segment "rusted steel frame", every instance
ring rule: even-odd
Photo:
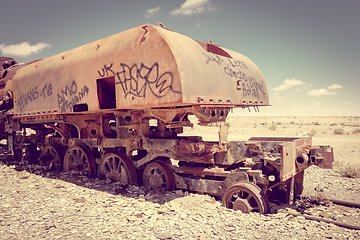
[[[159,119],[167,123],[171,123],[176,115],[183,113],[184,117],[188,113],[194,114],[198,118],[200,122],[202,122],[225,121],[227,116],[231,109],[235,107],[234,105],[213,103],[213,104],[204,105],[204,104],[201,105],[195,104],[191,106],[186,105],[182,106],[180,105],[176,107],[171,107],[153,108],[148,110],[148,114]]]
[[[100,141],[100,143],[95,147],[107,148],[105,149],[112,148],[116,148],[123,147],[124,143],[127,141],[129,141],[129,139],[124,140],[115,138],[105,138]],[[139,141],[139,138],[137,138],[137,141]]]
[[[206,193],[217,196],[222,197],[226,189],[230,187],[233,183],[238,182],[247,182],[249,181],[247,173],[242,172],[231,172],[225,180],[221,181],[215,180],[201,179],[203,178],[196,179],[187,177],[183,177],[179,175],[175,174],[176,187],[182,189],[204,193]]]
[[[202,167],[186,166],[180,166],[182,167],[177,167],[173,168],[175,173],[182,174],[190,174],[188,175],[203,177],[207,176],[226,177],[231,173],[231,171],[227,171],[222,168],[215,166],[205,167],[207,166]]]
[[[310,164],[312,165],[314,164],[319,166],[320,168],[331,169],[333,168],[334,156],[333,152],[333,148],[328,145],[326,146],[313,146],[310,150]]]
[[[206,168],[202,167],[182,166],[173,168],[175,174],[178,178],[180,186],[177,185],[177,187],[194,191],[202,192],[211,194],[218,195],[228,188],[236,182],[247,182],[251,181],[254,185],[259,185],[261,189],[266,189],[269,183],[268,179],[264,177],[261,170],[250,170],[245,168],[231,171],[225,171],[223,168],[211,167]],[[208,181],[215,181],[213,187],[217,187],[217,189],[209,189],[209,185]],[[218,180],[209,180],[205,177],[218,177]],[[182,176],[183,173],[186,176]],[[189,177],[190,174],[193,177]],[[223,179],[221,182],[221,177]]]
[[[97,114],[88,114],[84,115],[67,115],[65,120],[64,123],[71,124],[77,128],[79,133],[79,138],[83,139],[90,138],[96,138],[100,139],[104,138],[102,122],[102,116]]]
[[[268,161],[272,165],[279,171],[279,175],[280,181],[284,181],[290,178],[296,174],[295,158],[297,149],[295,145],[300,146],[299,142],[303,142],[301,138],[296,144],[295,142],[298,138],[269,137],[254,137],[245,142],[245,145],[249,146],[250,154],[253,159],[257,158],[259,162],[262,158],[265,166]],[[270,153],[274,148],[278,149],[279,153]],[[266,151],[262,150],[265,149]],[[276,155],[276,157],[273,156]]]
[[[280,179],[281,181],[285,181],[292,178],[293,177],[298,173],[302,171],[308,167],[308,158],[306,162],[305,159],[304,160],[305,164],[301,165],[300,164],[301,168],[299,168],[297,164],[298,164],[297,160],[301,155],[302,159],[307,157],[307,154],[304,154],[304,150],[305,148],[305,153],[309,151],[309,146],[311,146],[311,137],[307,138],[302,138],[294,139],[293,141],[280,144],[282,157],[280,175]]]
[[[251,143],[260,143],[261,145],[266,144],[273,143],[269,146],[279,146],[282,144],[289,142],[293,142],[296,149],[297,150],[296,155],[300,155],[305,148],[307,152],[311,145],[312,140],[311,137],[304,137],[300,138],[290,137],[253,137],[248,140],[249,145]]]
[[[285,182],[279,181],[273,184],[268,186],[266,190],[267,191],[271,189],[276,187],[277,186],[282,185],[280,184],[285,184]]]
[[[42,124],[47,125],[53,128],[59,132],[66,140],[71,139],[71,137],[68,133],[68,129],[66,128],[66,124],[75,126],[77,130],[80,138],[85,139],[90,138],[103,139],[102,125],[100,121],[101,116],[93,116],[89,115],[77,116],[71,115],[65,116],[66,115],[57,116],[59,115],[54,115],[47,118],[39,118],[29,117],[23,118],[25,117],[15,118],[22,124]],[[50,122],[55,122],[60,124],[60,127],[56,127]],[[94,131],[96,131],[96,134],[90,134]],[[80,135],[85,133],[85,136]]]
[[[199,125],[207,125],[207,123],[214,122],[218,122],[225,121],[229,112],[234,106],[232,105],[222,105],[217,104],[212,105],[208,104],[210,105],[204,105],[196,106],[196,111],[192,113],[199,119]]]
[[[65,116],[52,113],[50,114],[49,114],[29,115],[16,115],[12,116],[13,119],[25,123],[39,123],[52,122],[56,122],[61,121],[65,118],[63,117]]]
[[[230,166],[236,163],[244,162],[246,157],[251,157],[250,154],[251,156],[250,146],[245,143],[246,142],[240,141],[227,141],[223,142],[219,142],[219,144],[224,151],[218,152],[218,153],[215,157],[215,163],[218,164]],[[227,134],[226,132],[225,135]]]
[[[193,143],[194,142],[188,142],[183,139],[179,141],[179,151],[184,154],[187,155],[191,155],[200,156],[204,155],[213,154],[220,152],[225,152],[228,150],[227,149],[225,145],[221,145],[217,143],[211,142],[205,142],[205,141]]]
[[[264,187],[268,186],[269,185],[269,181],[267,177],[263,175],[262,171],[260,170],[247,170],[245,173],[250,177],[250,181],[254,183],[256,185],[260,185]]]
[[[210,180],[204,179],[194,179],[180,176],[176,174],[175,173],[175,178],[176,186],[178,189],[182,189],[190,191],[196,191],[196,192],[212,194],[212,195],[220,197],[224,194],[225,190],[222,186],[223,185],[223,181]]]
[[[248,168],[240,168],[235,170],[229,171],[227,171],[223,168],[219,168],[218,166],[202,167],[186,166],[183,166],[179,167],[174,167],[173,169],[175,173],[180,174],[185,174],[194,176],[199,177],[204,177],[208,176],[217,177],[227,177],[231,174],[235,174],[239,172],[243,173],[243,172],[250,176],[255,184],[264,184],[268,182],[268,180],[262,175],[262,171],[260,170],[251,170]]]
[[[162,121],[167,124],[169,124],[173,123],[174,118],[179,114],[181,114],[180,117],[182,116],[178,122],[182,122],[180,121],[183,120],[187,113],[195,111],[196,108],[192,106],[181,106],[176,107],[153,108],[145,111],[144,116],[144,117],[155,118]],[[190,121],[186,121],[188,122],[187,124],[191,125]]]
[[[189,121],[184,122],[178,121],[180,122],[175,122],[167,123],[165,124],[166,128],[170,129],[171,128],[176,128],[189,127],[193,127],[193,124]]]
[[[147,150],[148,154],[145,158],[137,161],[136,165],[140,166],[149,161],[149,158],[154,159],[159,156],[164,156],[175,159],[189,162],[193,162],[214,164],[215,162],[214,157],[215,153],[225,152],[226,147],[220,145],[213,142],[204,142],[202,141],[197,143],[189,142],[183,139],[151,139],[144,137],[142,143],[143,143],[142,148]]]
[[[84,139],[74,138],[70,138],[72,139],[68,139],[68,143],[66,144],[70,147],[71,146],[82,144],[85,145],[90,148],[90,149],[99,145],[99,142],[97,138],[90,138]]]
[[[142,145],[138,149],[144,149],[147,151],[147,155],[145,157],[133,162],[136,168],[138,168],[147,163],[159,157],[164,157],[171,158],[175,159],[177,154],[177,140],[175,139],[151,139],[143,137],[142,137],[140,141]]]

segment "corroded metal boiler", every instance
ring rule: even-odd
[[[257,66],[248,58],[241,54],[221,47],[211,42],[206,43],[198,41],[172,31],[163,27],[146,24],[77,48],[46,59],[34,62],[19,69],[13,78],[7,80],[13,82],[14,102],[14,115],[53,113],[68,113],[80,111],[96,111],[104,109],[122,109],[181,106],[194,105],[220,105],[232,107],[243,106],[264,106],[269,105],[269,99],[267,87],[263,76]]]
[[[142,184],[151,188],[182,189],[211,194],[222,198],[224,206],[245,212],[269,213],[269,201],[280,201],[290,203],[302,192],[304,170],[313,164],[327,169],[332,167],[333,155],[331,146],[312,146],[311,137],[251,138],[247,141],[228,141],[226,119],[231,108],[269,106],[269,95],[265,80],[257,66],[248,58],[237,52],[218,46],[211,41],[205,42],[198,41],[165,28],[163,24],[154,25],[146,24],[57,55],[21,65],[3,58],[6,63],[0,71],[0,133],[2,139],[7,139],[9,151],[17,155],[23,163],[39,163],[52,170],[74,171],[87,176],[128,184]],[[189,115],[195,115],[199,125],[219,126],[219,141],[204,141],[201,136],[183,136],[183,127],[193,127]]]

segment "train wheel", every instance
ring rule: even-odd
[[[164,188],[167,190],[174,190],[175,188],[175,178],[173,172],[167,164],[161,161],[155,161],[146,166],[144,170],[143,175],[143,182],[144,186],[154,188],[152,189],[160,188]]]
[[[265,195],[261,191],[259,187],[251,183],[238,182],[234,184],[226,190],[222,201],[224,206],[228,208],[236,210],[240,210],[244,213],[257,212],[264,214],[268,213],[269,209],[269,203]]]
[[[60,170],[62,169],[62,162],[64,157],[64,153],[59,144],[54,143],[56,144],[47,145],[42,149],[39,159],[40,159],[40,163],[44,166],[46,166],[50,169],[52,168],[56,168]]]
[[[101,158],[100,166],[99,164],[98,169],[98,177],[103,180],[104,178],[112,180],[113,182],[117,182],[135,185],[137,184],[137,174],[135,169],[130,159],[125,155],[120,153],[118,154],[113,153],[109,153],[105,155]]]
[[[83,145],[74,145],[67,150],[65,154],[64,159],[63,167],[65,172],[67,172],[73,170],[77,171],[89,177],[95,177],[96,173],[96,167],[94,159],[92,154],[90,150],[87,146]]]

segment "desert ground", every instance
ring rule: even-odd
[[[247,140],[251,137],[274,137],[278,136],[291,137],[301,137],[312,136],[312,141],[313,145],[329,145],[333,147],[334,155],[333,170],[323,169],[313,166],[306,170],[304,185],[305,185],[304,192],[305,195],[321,193],[325,197],[358,202],[360,204],[360,116],[354,116],[282,116],[278,117],[268,116],[236,117],[230,115],[227,119],[229,130],[228,140]],[[218,140],[218,128],[214,127],[204,127],[194,124],[194,128],[185,130],[183,134],[190,135],[202,135],[204,140]],[[338,191],[343,188],[341,182],[351,182],[353,191]],[[342,176],[349,172],[354,175],[358,178],[350,178]],[[330,179],[325,177],[329,175]],[[345,189],[347,184],[344,183]],[[196,120],[192,119],[193,123]]]
[[[330,223],[311,221],[302,216],[295,217],[291,214],[295,211],[316,217],[351,225],[360,229],[360,209],[352,207],[331,204],[327,199],[334,199],[360,203],[360,117],[297,117],[236,117],[230,115],[226,122],[230,126],[228,140],[246,140],[252,137],[286,136],[291,137],[312,136],[313,145],[332,145],[334,152],[335,161],[333,169],[323,169],[313,166],[305,170],[303,199],[291,206],[280,206],[272,205],[272,213],[264,216],[256,213],[246,214],[221,207],[221,200],[205,195],[178,190],[170,192],[152,192],[142,187],[132,186],[125,188],[115,183],[108,183],[104,180],[92,179],[72,173],[45,172],[38,166],[27,166],[20,168],[2,155],[0,161],[0,239],[360,239],[360,230],[348,229]],[[204,140],[218,140],[218,128],[198,126],[194,118],[194,127],[185,129],[183,135],[202,136]]]

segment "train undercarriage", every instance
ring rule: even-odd
[[[264,214],[270,212],[269,201],[273,201],[291,204],[302,193],[304,172],[307,167],[314,165],[324,168],[332,168],[333,154],[331,146],[312,146],[311,137],[277,137],[271,138],[263,137],[251,138],[247,141],[227,141],[228,126],[224,123],[230,108],[226,106],[189,106],[187,107],[129,110],[109,110],[98,113],[52,114],[29,116],[2,116],[5,126],[2,137],[7,139],[9,151],[20,156],[22,163],[38,163],[52,169],[67,171],[76,171],[84,175],[114,182],[142,185],[153,188],[164,188],[168,190],[180,189],[213,195],[221,198],[225,207],[240,210],[245,213],[256,212]],[[181,136],[184,127],[192,127],[193,123],[189,121],[188,115],[196,115],[201,126],[213,122],[219,125],[219,141],[203,141],[201,136]]]

